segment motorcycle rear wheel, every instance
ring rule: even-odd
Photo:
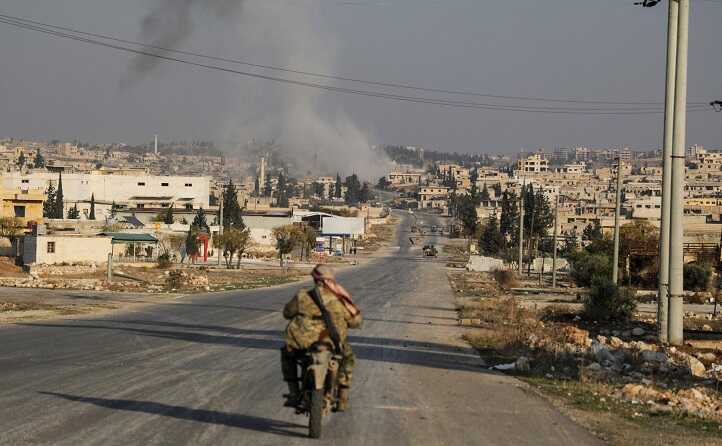
[[[313,390],[311,392],[309,416],[309,437],[316,439],[320,438],[322,433],[322,425],[324,402],[325,404],[324,394],[323,390]]]

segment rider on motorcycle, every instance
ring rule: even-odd
[[[320,309],[309,293],[316,292],[329,314],[339,336],[340,344],[339,349],[343,358],[339,371],[339,400],[337,410],[343,411],[348,408],[349,393],[355,356],[347,340],[348,329],[361,328],[362,318],[360,311],[353,302],[349,293],[336,280],[332,269],[324,265],[317,265],[311,273],[315,283],[314,290],[300,290],[294,298],[285,305],[283,313],[285,318],[290,320],[284,334],[286,344],[281,351],[281,362],[283,377],[287,383],[289,391],[285,405],[291,407],[297,406],[301,398],[298,371],[298,361],[313,344],[320,342],[333,344],[328,328],[325,323]]]

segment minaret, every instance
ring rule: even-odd
[[[261,157],[260,159],[259,168],[259,173],[258,177],[259,183],[259,195],[262,195],[263,188],[265,187],[265,183],[266,181],[265,176],[266,162],[265,157]]]
[[[154,153],[157,157],[158,153],[158,135],[155,135],[154,140]]]

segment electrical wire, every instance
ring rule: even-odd
[[[97,33],[91,33],[68,27],[49,24],[26,18],[17,17],[0,13],[0,18],[18,22],[23,22],[39,26],[107,40],[166,52],[202,58],[222,62],[237,64],[252,67],[326,79],[345,81],[369,85],[455,95],[484,97],[495,99],[541,102],[608,105],[618,105],[623,106],[630,105],[663,105],[663,102],[638,101],[618,101],[569,98],[553,98],[501,95],[457,90],[429,88],[400,83],[371,81],[348,77],[325,74],[289,68],[253,63],[241,60],[207,55],[200,53],[174,49],[115,37]],[[705,102],[689,101],[688,105],[704,105]]]
[[[518,106],[459,101],[445,99],[408,96],[375,91],[361,90],[296,80],[237,70],[225,67],[203,63],[126,47],[80,36],[61,32],[38,25],[34,25],[2,17],[0,22],[18,28],[35,31],[53,36],[82,42],[143,56],[152,57],[162,60],[249,77],[323,90],[333,92],[388,99],[405,102],[440,105],[446,107],[480,110],[511,111],[533,113],[577,115],[611,115],[616,116],[661,114],[665,111],[647,108],[613,110],[609,109],[588,109]],[[703,111],[694,104],[689,111]]]

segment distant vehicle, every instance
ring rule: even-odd
[[[423,250],[424,256],[431,257],[437,257],[438,253],[437,248],[433,245],[424,245]]]

